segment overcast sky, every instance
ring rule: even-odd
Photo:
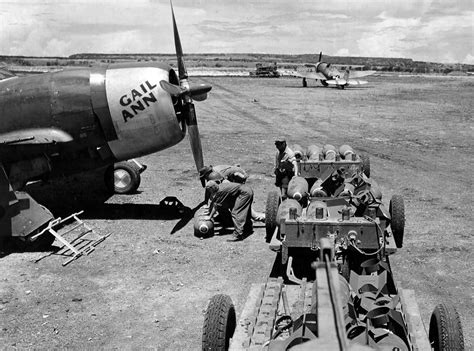
[[[402,57],[417,60],[451,63],[457,62],[474,64],[474,9],[473,0],[285,0],[174,0],[173,4],[184,51],[188,53],[274,53],[293,54],[322,52],[329,55],[353,56]],[[168,0],[50,0],[10,1],[0,0],[0,55],[67,56],[76,53],[92,52],[109,53],[174,53],[170,5]]]

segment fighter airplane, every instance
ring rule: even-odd
[[[306,63],[304,66],[310,69],[304,72],[298,71],[292,71],[288,73],[289,75],[303,78],[302,83],[303,87],[307,87],[307,79],[312,79],[319,80],[323,86],[333,86],[342,89],[349,86],[368,84],[368,81],[355,79],[353,78],[359,78],[371,75],[376,71],[354,71],[350,72],[347,70],[343,73],[329,63],[322,62],[322,52],[320,52],[318,62],[316,64]]]
[[[190,85],[174,13],[171,5],[174,37],[178,66],[178,73],[170,65],[162,63],[122,63],[68,70],[31,76],[7,78],[0,82],[0,244],[4,237],[19,237],[25,241],[33,234],[41,231],[52,218],[51,214],[26,193],[19,191],[29,181],[69,174],[106,167],[111,167],[121,161],[153,153],[170,147],[180,142],[188,129],[191,147],[197,170],[204,166],[203,156],[193,100],[204,101],[212,87],[208,85]],[[129,174],[132,178],[134,169],[129,167]]]

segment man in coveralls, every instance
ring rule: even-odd
[[[224,182],[219,184],[212,180],[207,182],[206,186],[206,190],[209,191],[211,201],[209,206],[210,216],[212,219],[218,210],[221,214],[230,211],[234,226],[233,241],[238,241],[242,240],[253,232],[253,227],[251,217],[251,207],[253,200],[253,191],[248,185],[229,182]]]
[[[200,179],[204,187],[207,182],[212,180],[219,184],[223,182],[231,182],[243,184],[247,181],[248,175],[245,170],[238,165],[228,166],[230,165],[218,165],[214,166],[205,166],[199,170],[199,175]],[[265,222],[265,217],[264,213],[258,212],[251,208],[251,218],[255,221]],[[206,201],[209,200],[209,193],[210,192],[206,191],[205,198]]]
[[[297,174],[297,165],[295,156],[293,151],[287,146],[286,139],[282,137],[280,137],[275,140],[275,145],[278,151],[277,151],[275,159],[275,164],[274,173],[276,177],[275,185],[281,188],[281,195],[283,199],[287,199],[287,194],[288,184],[290,180],[293,176]]]
[[[225,179],[232,182],[243,184],[247,181],[248,175],[245,170],[238,165],[217,165],[215,166],[205,166],[199,170],[199,176],[202,183],[204,179],[206,181],[213,180],[217,180],[221,181]],[[221,177],[215,174],[211,174],[214,172],[218,173]],[[205,182],[204,182],[203,186],[205,186]]]

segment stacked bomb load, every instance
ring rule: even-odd
[[[431,316],[428,335],[423,325],[413,291],[404,289],[395,281],[389,259],[403,244],[405,220],[403,197],[396,195],[392,196],[388,207],[383,206],[381,190],[370,177],[370,159],[357,154],[348,144],[337,148],[331,145],[320,147],[313,145],[305,149],[293,144],[292,149],[296,155],[298,172],[288,184],[287,199],[281,199],[279,191],[273,191],[268,194],[266,209],[266,240],[277,254],[270,277],[265,284],[253,284],[239,321],[235,321],[235,312],[230,296],[220,294],[213,297],[207,310],[203,333],[203,349],[232,350],[406,350],[464,350],[463,338],[459,315],[453,306],[441,303],[434,310]]]

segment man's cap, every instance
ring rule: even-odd
[[[286,142],[286,138],[282,136],[280,136],[275,139],[275,143],[281,143]]]
[[[199,170],[199,178],[201,179],[205,177],[210,173],[213,171],[212,168],[212,166],[205,166],[200,169]]]

